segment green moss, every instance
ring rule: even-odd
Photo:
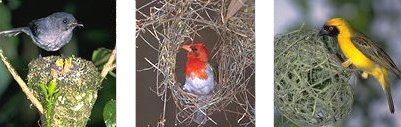
[[[28,85],[36,97],[41,101],[42,105],[45,105],[49,102],[46,102],[45,94],[41,91],[40,84],[48,83],[54,79],[57,83],[58,94],[54,103],[53,111],[46,111],[46,108],[44,113],[53,112],[52,117],[51,126],[56,126],[60,127],[65,126],[85,127],[91,113],[91,110],[97,98],[97,93],[100,88],[101,82],[100,74],[92,62],[79,58],[72,57],[68,58],[63,58],[56,56],[48,56],[50,57],[37,58],[29,63]]]

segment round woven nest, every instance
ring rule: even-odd
[[[274,80],[275,106],[280,112],[283,115],[294,123],[299,126],[323,126],[333,124],[347,117],[350,113],[353,102],[353,94],[352,89],[348,81],[351,73],[351,71],[342,67],[340,63],[342,57],[339,53],[337,43],[334,39],[328,38],[322,39],[322,37],[317,35],[318,29],[301,29],[285,34],[275,36],[274,44],[275,48],[274,53],[274,75]]]
[[[214,68],[217,72],[216,82],[217,82],[216,90],[208,98],[208,102],[206,105],[208,117],[208,125],[219,125],[218,121],[214,120],[213,115],[216,111],[228,113],[232,113],[236,115],[236,124],[243,126],[250,126],[254,125],[254,90],[252,90],[254,85],[251,80],[254,76],[254,51],[255,47],[254,24],[254,1],[247,1],[242,8],[231,17],[227,18],[225,13],[230,13],[227,9],[231,1],[224,2],[220,1],[165,0],[167,1],[153,1],[137,10],[137,13],[146,18],[137,20],[137,40],[145,43],[153,48],[158,54],[157,61],[152,61],[145,59],[156,71],[157,84],[155,84],[155,92],[165,104],[171,97],[176,106],[176,114],[175,125],[184,125],[194,124],[193,119],[194,111],[200,108],[197,104],[197,96],[187,93],[182,90],[183,83],[177,82],[177,74],[184,72],[176,72],[176,58],[182,44],[193,42],[194,38],[206,38],[208,37],[199,33],[206,31],[213,31],[218,38],[216,42],[207,44],[213,45],[213,49],[208,49],[211,63],[217,63]],[[166,121],[165,114],[165,110],[169,110],[164,107],[160,120],[159,125],[163,126]],[[227,105],[237,106],[236,110],[227,109]],[[150,10],[144,9],[150,7]]]

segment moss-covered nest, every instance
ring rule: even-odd
[[[53,112],[50,117],[52,118],[51,122],[51,126],[81,127],[85,126],[91,114],[91,110],[97,98],[97,93],[100,88],[101,82],[101,77],[97,69],[92,62],[79,58],[72,57],[68,58],[64,58],[56,56],[51,56],[47,57],[44,57],[31,61],[28,66],[29,67],[28,82],[27,84],[35,96],[44,106],[49,104],[45,94],[41,88],[41,85],[49,83],[54,80],[57,84],[56,88],[58,91],[55,97],[54,107],[49,112],[49,108],[45,108],[45,114]],[[42,119],[42,123],[46,120]]]

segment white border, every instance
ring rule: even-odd
[[[117,54],[117,93],[117,126],[135,126],[136,116],[135,110],[136,108],[135,104],[136,100],[135,91],[136,91],[135,86],[136,71],[135,66],[136,55],[135,40],[135,0],[117,0],[117,17],[116,32]],[[274,120],[274,104],[273,100],[274,96],[274,82],[273,78],[274,70],[273,71],[274,63],[274,47],[273,41],[274,31],[273,33],[274,4],[272,0],[262,1],[264,0],[257,0],[256,3],[256,47],[256,96],[256,126],[273,126]]]
[[[116,16],[116,28],[117,60],[117,92],[116,90],[117,98],[117,126],[124,127],[135,127],[136,116],[135,111],[136,107],[135,105],[136,99],[135,92],[136,94],[135,83],[136,75],[135,62],[136,58],[135,37],[135,23],[136,25],[135,16],[135,9],[136,7],[135,0],[116,0],[117,7],[116,8],[117,15]]]
[[[274,120],[274,69],[273,71],[274,65],[274,19],[273,21],[274,15],[274,0],[256,0],[255,7],[256,5],[256,20],[255,24],[256,32],[255,30],[256,42],[256,67],[255,82],[256,88],[256,108],[255,106],[256,114],[256,127],[264,127],[273,126]]]

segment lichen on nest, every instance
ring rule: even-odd
[[[79,58],[73,57],[65,58],[57,56],[51,56],[47,57],[42,57],[34,60],[29,63],[28,82],[27,84],[35,96],[44,105],[48,103],[43,92],[41,90],[40,84],[46,84],[53,80],[57,82],[58,93],[54,105],[54,114],[52,114],[52,121],[51,126],[85,126],[90,116],[92,108],[97,98],[97,93],[101,86],[101,77],[99,72],[92,62]]]

